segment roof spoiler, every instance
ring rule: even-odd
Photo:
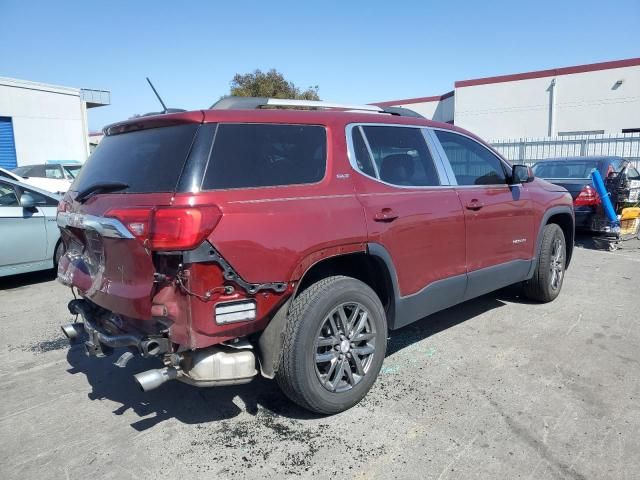
[[[381,107],[374,105],[340,104],[331,102],[307,100],[282,99],[262,97],[246,97],[228,96],[221,99],[209,108],[213,110],[250,110],[268,108],[296,108],[309,109],[328,110],[332,109],[344,111],[360,111],[418,118],[424,118],[423,116],[409,109],[397,107]]]

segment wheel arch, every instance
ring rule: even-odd
[[[361,281],[371,287],[378,296],[388,316],[393,313],[393,308],[395,303],[394,286],[391,273],[385,261],[377,255],[373,254],[367,248],[367,251],[348,253],[325,258],[313,264],[305,271],[297,285],[293,297],[293,299],[311,285],[320,280],[329,276],[342,275],[354,278]]]
[[[562,230],[565,237],[567,251],[565,268],[568,268],[571,260],[573,251],[575,234],[575,220],[573,208],[569,206],[556,206],[547,210],[543,215],[538,228],[534,256],[528,278],[530,278],[534,273],[540,253],[544,227],[549,224],[557,224]]]
[[[260,334],[258,338],[258,351],[260,358],[260,366],[262,375],[268,378],[273,378],[280,365],[280,355],[283,345],[283,332],[286,327],[287,315],[290,303],[306,289],[318,281],[331,276],[342,275],[354,278],[361,281],[371,287],[378,296],[385,310],[388,324],[393,324],[395,313],[397,283],[395,279],[395,270],[390,271],[386,261],[379,255],[375,246],[371,252],[371,247],[364,251],[346,253],[325,257],[308,266],[300,278],[293,293],[287,302],[278,309],[265,329]]]

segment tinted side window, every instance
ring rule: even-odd
[[[358,169],[367,175],[372,177],[376,177],[376,175],[368,149],[360,131],[360,127],[353,127],[352,134],[353,146],[355,157],[355,161]]]
[[[13,187],[11,185],[0,183],[0,207],[14,207],[19,206],[19,203]]]
[[[242,124],[220,124],[216,133],[214,143],[202,186],[204,190],[211,189],[245,188],[317,183],[324,177],[326,165],[326,133],[324,127],[312,125]]]
[[[504,169],[500,160],[486,148],[474,140],[455,133],[438,130],[434,130],[448,158],[459,185],[493,185],[506,183],[506,179]]]
[[[363,126],[363,130],[372,152],[377,169],[381,180],[394,185],[405,186],[435,186],[440,185],[439,177],[429,150],[422,132],[420,128],[376,126]]]
[[[26,170],[24,174],[25,177],[31,176],[35,177],[44,178],[45,176],[45,166],[43,165],[36,165]]]

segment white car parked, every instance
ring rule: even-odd
[[[65,248],[60,240],[60,232],[56,222],[57,207],[60,197],[56,195],[4,177],[0,177],[0,277],[9,275],[53,268],[57,268],[57,263]]]
[[[68,190],[75,177],[80,170],[82,165],[78,164],[66,164],[43,164],[29,165],[18,167],[12,170],[12,173],[17,175],[22,178],[22,182],[54,193],[63,194]]]

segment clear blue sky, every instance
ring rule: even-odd
[[[238,1],[56,1],[0,0],[0,75],[76,87],[111,90],[112,106],[89,110],[90,129],[96,130],[108,123],[159,108],[143,77],[150,76],[169,106],[195,109],[209,106],[229,89],[229,83],[234,74],[275,67],[298,86],[319,85],[321,99],[356,103],[441,94],[453,89],[453,81],[458,80],[640,56],[640,0],[596,1],[581,0],[521,2],[399,1],[343,1],[299,2]]]

